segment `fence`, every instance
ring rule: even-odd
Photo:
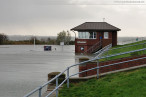
[[[102,56],[108,56],[114,54],[121,53],[125,51],[128,52],[126,51],[130,51],[132,50],[130,49],[135,50],[141,49],[146,47],[146,42],[142,42],[144,43],[140,43],[131,45],[122,46],[115,48],[108,49],[108,50],[102,53]],[[112,58],[108,58],[105,60],[111,60],[117,58],[115,57],[110,57]],[[127,54],[126,57],[132,56],[131,55],[131,54]],[[118,58],[122,58],[126,56],[118,56]],[[138,56],[139,51],[137,54]],[[145,53],[146,53],[146,52],[142,52]],[[135,52],[135,54],[136,54],[136,53]]]
[[[146,49],[146,48],[142,48],[144,49],[140,49],[126,52],[119,53],[111,55],[104,56],[99,58],[98,56],[98,58],[94,58],[90,60],[85,61],[77,64],[72,65],[68,67],[63,71],[59,74],[54,77],[54,78],[50,80],[46,83],[39,87],[35,89],[23,97],[28,97],[35,93],[35,92],[39,91],[38,96],[39,97],[41,97],[42,93],[42,88],[43,88],[49,84],[53,81],[56,80],[56,88],[47,95],[46,97],[49,97],[52,93],[56,91],[56,97],[58,97],[58,92],[59,94],[58,90],[60,86],[61,87],[67,80],[67,86],[69,89],[69,78],[82,73],[85,72],[92,70],[97,69],[97,78],[99,78],[99,69],[105,67],[112,66],[110,65],[115,65],[128,62],[131,61],[143,59],[145,59],[146,57],[136,59],[125,61],[112,64],[105,65],[103,66],[99,66],[99,60],[108,58],[121,55],[128,54],[136,52],[144,52]],[[97,61],[97,67],[86,70],[70,75],[69,72],[72,67],[77,66],[83,64],[85,64],[89,62],[93,62],[91,61]],[[59,75],[60,77],[63,73],[67,72],[67,77],[59,84],[58,85],[58,81]]]

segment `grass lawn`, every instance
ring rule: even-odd
[[[64,88],[59,91],[59,97],[146,97],[146,68],[140,68],[140,69],[124,72],[114,73],[116,74],[110,74],[97,80],[98,79],[92,79],[85,82],[81,82],[76,84],[70,84],[70,88],[68,89],[65,84],[64,87]]]
[[[146,44],[139,45],[135,45],[135,44],[146,43],[146,40],[138,42],[135,43],[132,43],[124,45],[121,45],[111,48],[111,50],[110,50],[106,53],[102,56],[104,56],[111,55],[119,53],[131,51],[141,49],[146,48]],[[143,55],[141,54],[146,54],[146,50],[144,51],[136,52],[122,55],[111,57],[107,59],[108,58],[104,59],[99,60],[101,61],[104,61],[116,59],[127,57],[134,56]],[[128,45],[134,45],[136,46],[126,47],[127,48],[113,49],[116,48],[126,46],[130,46]]]

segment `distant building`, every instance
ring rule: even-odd
[[[84,52],[88,53],[92,53],[112,43],[112,46],[116,46],[117,44],[117,31],[120,31],[120,29],[112,25],[105,22],[86,22],[78,26],[71,29],[71,30],[76,31],[78,31],[78,38],[75,39],[75,52],[78,53],[84,53]],[[93,50],[90,50],[91,49]]]

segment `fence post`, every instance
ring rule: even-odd
[[[97,80],[99,77],[99,59],[97,59]]]
[[[69,88],[69,66],[67,69],[67,88]]]
[[[58,88],[58,76],[56,79],[56,88]],[[58,89],[56,89],[56,97],[58,97]]]
[[[41,93],[42,87],[40,87],[39,90],[39,97],[41,97]]]

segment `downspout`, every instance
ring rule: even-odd
[[[76,38],[76,34],[73,30],[72,32],[74,32],[75,36],[75,40]]]
[[[76,52],[76,33],[72,30],[70,31],[74,32],[75,36],[75,54]]]

